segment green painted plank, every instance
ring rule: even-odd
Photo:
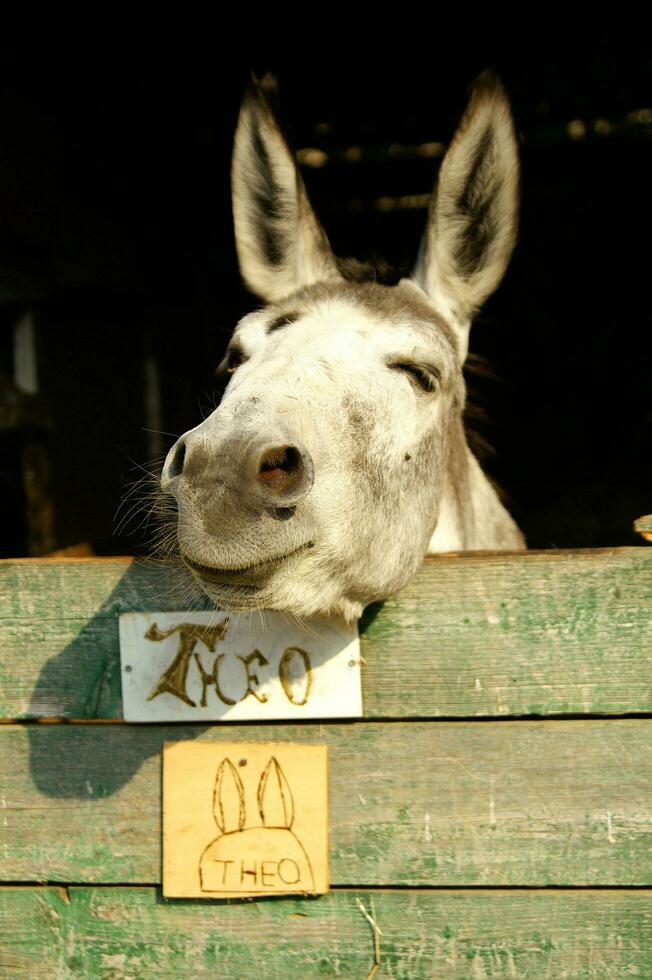
[[[466,554],[429,559],[400,595],[367,611],[361,625],[366,717],[465,717],[568,713],[627,713],[652,711],[652,551],[646,547],[595,551]],[[117,615],[124,610],[189,607],[173,597],[180,587],[166,568],[113,559],[90,561],[0,562],[0,718],[117,718],[121,716]]]
[[[366,979],[376,958],[372,930],[358,903],[373,911],[381,933],[379,976],[397,980],[491,978],[599,980],[652,976],[652,892],[592,891],[550,892],[333,892],[316,900],[286,899],[248,903],[166,901],[152,888],[71,888],[68,893],[53,888],[0,889],[0,970],[5,977],[28,980],[36,976],[98,980],[150,977],[173,980],[180,977],[285,980],[289,977]]]
[[[652,557],[648,548],[633,549],[446,556],[428,561],[402,593],[388,602],[367,629],[363,651],[368,667],[365,690],[366,711],[369,716],[461,717],[567,713],[625,713],[652,711]]]
[[[331,879],[334,884],[359,886],[496,885],[652,885],[652,721],[622,720],[596,721],[441,723],[426,722],[396,723],[365,722],[304,726],[215,726],[34,725],[0,727],[0,770],[3,774],[0,807],[0,880],[155,884],[160,881],[161,751],[164,740],[184,739],[321,742],[329,746],[329,798]]]

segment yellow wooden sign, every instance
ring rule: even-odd
[[[289,743],[223,743],[184,741],[165,743],[163,757],[163,894],[168,897],[228,898],[283,894],[319,894],[329,890],[328,849],[327,747]]]

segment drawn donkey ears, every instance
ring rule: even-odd
[[[257,796],[260,815],[264,827],[289,828],[293,825],[294,807],[291,789],[279,764],[275,758],[271,757],[269,762],[262,774],[260,779]]]
[[[213,804],[213,814],[218,827],[224,834],[242,830],[245,823],[245,800],[243,784],[235,768],[229,759],[225,758],[218,767],[214,789]]]
[[[516,139],[509,101],[498,76],[488,71],[480,75],[473,86],[467,108],[441,165],[437,182],[430,200],[428,222],[412,277],[429,296],[457,331],[462,362],[466,355],[470,319],[503,278],[516,239],[519,187],[519,165]]]
[[[249,288],[266,302],[274,302],[301,288],[324,279],[340,278],[336,262],[325,234],[310,205],[299,170],[277,123],[271,103],[276,91],[276,82],[270,75],[260,81],[253,77],[242,104],[236,132],[232,165],[232,196],[236,243],[241,274]]]

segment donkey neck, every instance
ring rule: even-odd
[[[453,428],[449,445],[448,459],[436,527],[429,544],[428,553],[474,550],[519,550],[525,548],[525,542],[522,534],[502,504],[495,490],[468,446],[460,419]]]

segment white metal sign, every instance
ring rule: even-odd
[[[359,640],[357,626],[323,619],[305,621],[304,625],[289,623],[281,613],[271,612],[246,614],[215,612],[158,612],[128,613],[120,616],[120,643],[124,720],[136,722],[226,720],[231,721],[253,721],[279,719],[300,720],[323,717],[361,717],[362,705]]]

